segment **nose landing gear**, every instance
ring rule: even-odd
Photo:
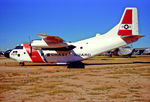
[[[24,66],[24,62],[19,62],[20,67],[21,66]]]

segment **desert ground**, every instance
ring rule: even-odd
[[[83,61],[85,64],[85,68],[67,68],[67,66],[58,66],[54,64],[28,63],[25,63],[25,66],[19,66],[17,62],[13,60],[4,58],[5,57],[0,57],[0,102],[150,102],[150,55],[142,55],[140,56],[134,56],[131,58],[112,57],[112,58],[104,56],[97,56]]]

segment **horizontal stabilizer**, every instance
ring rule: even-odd
[[[130,36],[123,36],[122,39],[128,44],[132,43],[138,40],[140,38],[145,36],[143,35],[132,35]]]

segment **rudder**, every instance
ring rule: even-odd
[[[122,37],[125,36],[138,35],[138,21],[137,12],[137,8],[126,8],[122,17],[120,21],[119,26],[118,35]]]

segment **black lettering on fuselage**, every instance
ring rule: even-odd
[[[71,53],[49,53],[50,56],[65,56],[72,55]],[[90,57],[92,55],[89,53],[82,53],[78,54],[74,53],[73,55],[76,56],[86,56]]]
[[[74,56],[86,56],[90,57],[92,55],[89,53],[82,53],[80,54],[74,54]]]

